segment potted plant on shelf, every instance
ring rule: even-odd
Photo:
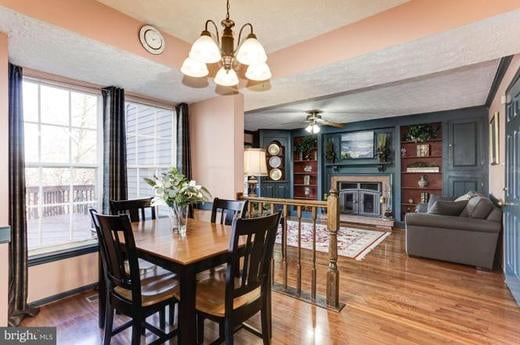
[[[169,215],[171,220],[175,222],[177,229],[181,235],[185,235],[189,208],[191,205],[211,200],[211,195],[205,187],[199,185],[193,180],[189,180],[180,172],[176,168],[172,168],[167,172],[151,178],[144,178],[145,182],[153,188],[155,193],[153,200],[153,206],[164,205],[169,207]]]
[[[409,127],[407,132],[404,138],[405,141],[412,141],[416,143],[423,143],[436,137],[437,132],[431,125],[425,124],[427,125],[413,125]]]
[[[300,140],[295,143],[295,150],[300,156],[300,160],[310,160],[312,151],[317,145],[317,138],[313,136],[305,136]]]
[[[325,157],[328,162],[335,163],[336,161],[336,154],[333,140],[330,138],[329,138],[326,143],[325,146]]]

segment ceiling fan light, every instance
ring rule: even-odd
[[[218,71],[216,75],[214,80],[216,84],[229,87],[230,86],[234,86],[236,85],[240,82],[236,73],[233,69],[229,69],[227,70],[223,67],[221,67]]]
[[[195,60],[205,63],[215,63],[221,60],[221,56],[220,49],[216,43],[210,35],[203,32],[201,35],[193,44],[189,54],[189,57]]]
[[[192,57],[189,57],[185,59],[181,68],[181,72],[186,76],[198,78],[199,77],[204,77],[208,75],[209,73],[208,69],[205,63],[199,61],[191,58]]]
[[[267,56],[264,48],[263,47],[252,33],[241,45],[237,53],[236,59],[242,64],[247,65],[263,63],[267,62]]]
[[[320,132],[320,126],[316,124],[314,124],[313,126],[312,124],[312,129],[311,129],[313,134],[316,134]]]
[[[260,63],[254,64],[252,64],[248,66],[245,76],[249,79],[255,81],[264,81],[270,79],[272,76],[271,72],[268,65],[264,62]]]
[[[313,129],[313,126],[312,125],[308,125],[305,129],[308,133],[312,133]]]

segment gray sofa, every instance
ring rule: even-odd
[[[502,211],[489,199],[480,195],[471,194],[468,200],[461,200],[454,202],[439,200],[432,202],[428,205],[420,205],[415,213],[408,213],[405,218],[406,230],[406,251],[407,255],[441,260],[475,266],[488,270],[492,270],[499,236],[502,226]]]

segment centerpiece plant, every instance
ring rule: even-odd
[[[189,209],[191,205],[211,200],[211,195],[207,189],[201,185],[197,185],[196,181],[187,179],[177,168],[172,168],[167,172],[151,178],[144,178],[145,182],[153,188],[155,193],[153,200],[154,206],[163,205],[168,206],[170,211],[170,218],[175,221],[178,230],[180,234],[185,234]]]

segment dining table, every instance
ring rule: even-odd
[[[188,219],[186,233],[182,234],[175,230],[169,217],[131,222],[137,251],[140,258],[175,273],[179,284],[180,296],[178,307],[178,344],[187,345],[196,345],[196,296],[197,274],[207,270],[226,263],[229,257],[229,241],[231,234],[231,226],[212,223],[195,219]],[[100,268],[99,283],[99,326],[104,327],[105,295],[105,287],[103,275]],[[269,312],[271,303],[270,288],[267,296]],[[268,327],[270,334],[272,327]]]

